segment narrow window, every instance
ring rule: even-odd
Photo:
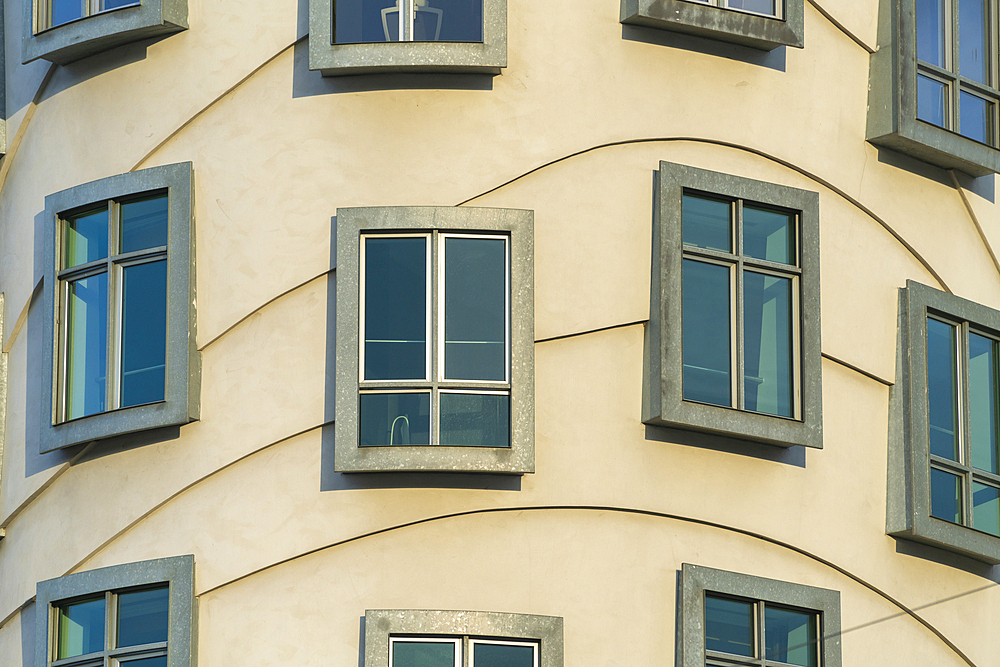
[[[814,612],[770,603],[763,601],[745,600],[706,594],[705,599],[705,647],[706,665],[753,665],[763,667],[774,665],[796,665],[800,667],[818,667],[820,650],[819,615]]]
[[[483,0],[335,0],[334,44],[392,42],[406,41],[417,42],[435,41],[448,42],[483,42]]]

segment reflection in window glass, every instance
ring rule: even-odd
[[[405,40],[408,32],[410,41],[483,42],[483,0],[339,0],[335,3],[335,19],[334,24],[335,44],[354,43],[393,42]],[[412,24],[406,24],[412,16]]]
[[[984,84],[988,83],[987,78],[987,64],[989,56],[987,36],[987,23],[988,19],[987,4],[984,0],[958,0],[959,8],[959,34],[960,62],[959,73],[963,76]]]
[[[917,118],[940,127],[945,127],[945,120],[947,112],[946,96],[947,90],[946,84],[922,75],[917,75]]]
[[[121,222],[121,252],[125,253],[168,245],[167,243],[168,200],[166,195],[159,195],[154,197],[130,201],[122,204],[120,208]]]
[[[412,393],[360,393],[359,418],[359,446],[425,445],[430,444],[430,392]]]
[[[960,129],[962,135],[980,142],[989,144],[991,141],[992,105],[981,97],[962,91],[960,95]]]
[[[69,658],[105,650],[105,598],[99,599],[65,605],[59,609],[57,659]]]
[[[705,626],[706,648],[710,650],[751,657],[755,655],[754,629],[754,604],[752,603],[707,595],[705,599]]]
[[[154,589],[123,593],[118,596],[118,614],[117,647],[127,647],[168,641],[169,590],[166,586]]]
[[[447,237],[445,241],[445,301],[444,312],[445,360],[445,377],[449,379],[495,381],[506,381],[506,243],[504,239]]]
[[[960,477],[936,468],[931,468],[931,516],[955,523],[961,524],[963,516],[962,507],[962,486]]]
[[[369,237],[365,240],[364,339],[364,378],[368,380],[427,379],[427,296],[426,292],[427,242],[424,237],[390,238]]]
[[[996,474],[998,473],[997,438],[998,416],[997,375],[997,343],[991,339],[974,333],[969,333],[969,439],[971,451],[971,465],[976,468]]]
[[[162,260],[125,267],[123,271],[122,302],[121,396],[120,405],[125,407],[163,401],[165,393],[166,324],[167,261]]]
[[[66,312],[66,362],[64,387],[65,419],[73,419],[105,411],[106,400],[107,324],[107,273],[103,273],[69,282]]]
[[[818,661],[816,617],[810,613],[767,606],[764,615],[765,659],[804,667],[816,667]]]
[[[795,217],[789,214],[766,209],[744,206],[743,213],[743,253],[750,257],[792,265],[796,263]]]
[[[49,10],[49,26],[56,26],[80,18],[84,15],[84,4],[83,0],[50,0]]]
[[[958,461],[957,408],[956,327],[933,319],[927,319],[927,351],[929,438],[931,454]]]
[[[730,271],[729,267],[684,259],[682,272],[683,330],[683,395],[684,399],[725,406],[732,406]]]
[[[973,481],[973,528],[1000,537],[1000,492],[996,487],[990,486]]]
[[[743,295],[744,317],[744,369],[745,409],[788,418],[793,415],[792,391],[792,282],[789,278],[776,277],[745,270]]]
[[[391,644],[392,652],[392,660],[391,667],[456,667],[459,648],[455,642],[404,641],[394,640]]]
[[[535,655],[536,647],[523,645],[493,643],[481,641],[473,641],[471,649],[472,653],[472,662],[471,667],[533,667],[535,662]]]
[[[682,211],[682,231],[683,243],[690,246],[713,249],[727,252],[731,251],[731,214],[732,202],[685,194],[683,198]]]
[[[917,43],[917,59],[941,67],[946,67],[945,58],[946,43],[945,36],[946,25],[945,14],[945,0],[915,0]]]
[[[509,407],[509,396],[505,394],[473,394],[442,392],[439,397],[440,407],[440,441],[442,445],[455,446],[510,447],[509,424],[510,420]]]
[[[108,253],[108,209],[106,207],[98,211],[68,219],[65,223],[65,229],[63,255],[64,260],[63,267],[69,268],[90,262],[106,258]]]

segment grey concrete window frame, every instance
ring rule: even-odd
[[[327,76],[411,72],[497,74],[507,65],[507,0],[483,0],[483,42],[400,42],[335,44],[334,39],[334,6],[336,2],[350,0],[309,0],[309,69]]]
[[[406,636],[416,638],[423,636],[435,638],[448,637],[461,638],[463,643],[462,660],[465,666],[469,665],[469,639],[502,639],[533,642],[539,645],[539,667],[562,667],[564,660],[564,644],[563,619],[559,617],[497,612],[430,610],[378,610],[365,610],[365,632],[364,667],[389,667],[389,637]]]
[[[196,661],[197,623],[197,600],[194,593],[194,558],[191,554],[119,565],[81,572],[40,582],[36,586],[35,666],[47,667],[51,664],[58,604],[98,594],[167,583],[169,587],[168,599],[169,611],[167,650],[167,667],[191,667]]]
[[[678,667],[706,667],[705,618],[705,593],[714,593],[756,602],[763,602],[796,608],[820,614],[821,666],[826,667],[841,667],[841,613],[840,592],[832,590],[684,563],[681,570],[678,611],[676,650]]]
[[[45,198],[45,265],[43,299],[43,371],[49,379],[43,382],[42,411],[44,422],[41,426],[40,448],[43,453],[91,441],[162,427],[183,425],[198,419],[200,414],[200,356],[196,344],[195,279],[195,246],[193,212],[193,164],[187,162],[161,166],[114,176],[64,190]],[[97,203],[158,190],[167,190],[168,196],[166,377],[165,399],[161,402],[111,410],[60,423],[56,404],[58,376],[57,365],[60,361],[58,275],[61,241],[61,214]]]
[[[519,209],[456,207],[373,207],[369,208],[342,208],[337,210],[336,421],[335,471],[341,472],[432,471],[524,474],[534,472],[534,391],[533,212]],[[509,234],[510,298],[510,448],[462,447],[434,445],[380,447],[360,447],[358,443],[360,268],[360,238],[366,232],[468,232]],[[435,328],[438,320],[436,305],[431,320]]]
[[[761,50],[770,51],[782,46],[804,48],[804,11],[803,0],[784,0],[782,18],[764,16],[686,0],[621,0],[620,19],[621,23],[675,31],[737,44]]]
[[[41,25],[39,19],[41,15],[40,4],[47,0],[23,0],[22,53],[22,63],[26,64],[40,58],[62,65],[132,42],[179,32],[188,29],[188,11],[187,0],[142,0],[136,4],[92,14],[69,22],[47,28]]]
[[[926,322],[929,315],[937,315],[952,321],[967,322],[978,331],[1000,338],[1000,311],[933,288],[908,279],[899,296],[899,347],[897,355],[897,381],[892,398],[891,413],[897,428],[890,429],[887,512],[887,534],[920,542],[962,554],[990,564],[1000,564],[1000,538],[968,527],[932,517],[930,505],[930,462]],[[961,410],[959,419],[967,416],[967,410]]]
[[[646,424],[688,429],[784,447],[799,445],[822,449],[822,386],[820,312],[819,201],[817,193],[667,162],[661,161],[657,178],[653,228],[650,319],[646,329],[642,421]],[[800,419],[792,419],[683,400],[682,329],[682,200],[685,190],[779,207],[799,212],[800,291],[799,298],[799,377],[795,379],[799,394]]]
[[[917,77],[915,0],[880,0],[878,47],[870,57],[869,98],[866,139],[875,145],[895,150],[944,169],[956,169],[975,177],[1000,172],[1000,150],[935,125],[917,119]]]

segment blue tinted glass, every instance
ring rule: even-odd
[[[477,642],[473,644],[473,667],[533,667],[535,648],[530,646],[506,645]]]
[[[683,196],[682,213],[682,229],[683,243],[687,245],[731,252],[731,223],[730,219],[732,206],[730,202],[687,194]]]
[[[998,429],[998,411],[997,342],[970,332],[969,337],[969,411],[970,420],[969,437],[971,451],[971,465],[982,470],[998,473],[997,433]]]
[[[453,643],[437,642],[424,642],[416,641],[392,641],[392,667],[455,667],[457,646]]]
[[[103,0],[103,9],[107,10],[132,5],[136,5],[140,4],[138,0]]]
[[[69,658],[104,650],[105,624],[105,599],[102,597],[95,600],[66,605],[59,609],[57,659]]]
[[[744,401],[746,410],[787,417],[793,415],[792,368],[792,280],[745,270],[743,295],[744,315]]]
[[[946,88],[945,84],[925,76],[917,75],[917,118],[940,127],[945,127],[946,108]]]
[[[730,267],[684,259],[683,264],[683,392],[684,399],[726,406],[731,406],[731,380]]]
[[[987,5],[985,0],[959,0],[959,25],[960,75],[982,83],[987,83],[987,64],[989,57],[987,37]]]
[[[766,606],[765,611],[765,630],[764,634],[765,654],[766,659],[804,667],[816,667],[818,663],[816,618],[814,614]]]
[[[66,344],[65,419],[72,419],[102,412],[106,409],[107,323],[107,273],[102,273],[68,283]]]
[[[992,105],[982,98],[963,91],[960,94],[960,134],[980,142],[989,144],[991,140],[992,112]]]
[[[420,0],[415,0],[415,10],[413,32],[413,40],[418,41],[436,40],[458,42],[483,42],[483,0],[428,0],[424,3]]]
[[[399,40],[399,12],[397,8],[396,0],[336,0],[334,4],[335,8],[334,30],[336,43],[382,42]]]
[[[706,625],[705,624],[706,649],[744,656],[755,656],[754,632],[754,607],[752,603],[710,596],[706,596],[705,603]]]
[[[445,355],[444,366],[446,379],[506,381],[506,242],[502,239],[479,239],[450,237],[445,239]]]
[[[119,667],[168,667],[167,656],[157,656],[159,657],[143,658],[135,660],[123,660],[119,662]]]
[[[108,257],[108,211],[106,207],[97,211],[67,219],[65,223],[65,231],[63,253],[63,268],[69,268]]]
[[[1000,491],[996,488],[973,481],[973,527],[981,531],[1000,536]]]
[[[945,27],[946,23],[945,10],[945,0],[916,0],[916,21],[917,59],[945,68]]]
[[[510,447],[509,427],[510,415],[508,395],[485,394],[468,394],[444,392],[440,394],[440,440],[442,445],[461,446]]]
[[[771,16],[776,16],[775,0],[728,0],[726,6],[731,9],[741,10]]]
[[[427,349],[426,239],[422,237],[398,238],[369,238],[365,240],[364,351],[364,378],[368,380],[427,379],[426,353]]]
[[[80,18],[84,15],[83,0],[51,0],[50,9],[50,17],[49,26],[56,26]]]
[[[795,215],[766,209],[744,206],[743,213],[743,254],[755,258],[792,265],[796,264],[795,237]]]
[[[165,389],[167,264],[164,260],[125,267],[123,271],[121,392],[120,405],[124,407],[160,401],[164,399]]]
[[[160,195],[155,197],[135,200],[120,205],[121,223],[121,252],[126,253],[139,250],[167,246],[168,199],[166,195]]]
[[[929,431],[929,444],[931,454],[958,461],[957,415],[956,331],[955,327],[933,319],[927,319],[927,367]]]
[[[126,647],[168,641],[169,588],[163,587],[155,589],[123,593],[118,596],[118,619],[117,642],[118,647]]]
[[[932,467],[930,471],[931,481],[931,515],[938,518],[958,524],[962,524],[962,495],[961,480],[959,476]]]
[[[360,397],[359,412],[359,446],[426,445],[430,443],[430,393],[361,393]]]

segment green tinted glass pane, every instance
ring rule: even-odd
[[[706,595],[705,602],[706,626],[706,649],[744,656],[752,657],[755,653],[754,630],[754,607],[752,603],[710,596]]]
[[[931,468],[930,472],[931,482],[931,515],[944,520],[958,524],[962,524],[962,486],[960,477],[936,468]]]
[[[746,410],[787,417],[793,415],[792,341],[792,280],[748,271],[744,271],[744,401]]]
[[[69,268],[90,262],[106,258],[108,254],[108,211],[106,207],[96,211],[66,219],[65,224],[65,233],[63,241],[63,268]]]
[[[535,647],[531,646],[510,645],[475,642],[472,649],[473,657],[473,667],[533,667],[534,661]]]
[[[765,626],[764,639],[766,659],[806,667],[816,667],[818,662],[816,618],[814,614],[772,607],[767,606],[765,610]]]
[[[796,264],[796,248],[795,215],[745,205],[743,211],[743,254],[755,258],[792,265]]]
[[[122,204],[120,208],[121,220],[121,252],[125,253],[140,250],[159,247],[167,245],[168,200],[166,194],[153,197],[130,201]]]
[[[929,421],[929,439],[931,454],[958,461],[957,407],[956,327],[933,319],[927,319],[927,370]]]
[[[973,482],[973,527],[981,531],[1000,536],[1000,491],[995,487],[982,484],[978,482]]]
[[[359,446],[416,445],[428,445],[430,441],[430,392],[424,393],[362,393],[359,398]]]
[[[442,445],[461,446],[510,447],[509,424],[510,420],[509,395],[483,394],[469,394],[442,392],[440,396],[440,437]]]
[[[59,608],[57,659],[69,658],[105,650],[105,597],[98,599],[66,605]]]
[[[163,401],[165,393],[167,262],[161,260],[126,267],[123,271],[121,374],[121,407],[125,407]]]
[[[364,350],[364,376],[365,380],[427,379],[427,326],[427,285],[426,239],[422,237],[396,238],[370,238],[365,239]]]
[[[686,245],[730,252],[732,247],[731,238],[731,202],[685,194],[683,198],[682,213],[682,229],[683,243]]]
[[[506,262],[506,241],[502,239],[482,239],[447,237],[445,241],[445,309],[444,316],[445,354],[444,365],[445,377],[449,379],[495,381],[505,381],[507,376],[506,361],[507,307]]]
[[[455,643],[447,642],[405,641],[393,641],[392,646],[392,667],[455,667],[458,647]]]
[[[72,419],[102,412],[106,409],[107,309],[107,273],[102,273],[68,283],[66,315],[65,419]]]
[[[974,467],[994,473],[998,473],[997,437],[998,423],[997,360],[997,343],[991,339],[969,332],[969,407],[970,421],[969,436],[971,451],[971,463]]]
[[[167,641],[168,631],[169,588],[160,588],[119,594],[118,599],[118,648]]]
[[[683,395],[685,399],[730,407],[732,401],[731,348],[730,267],[684,259],[683,264],[683,324],[682,354],[683,358]]]

